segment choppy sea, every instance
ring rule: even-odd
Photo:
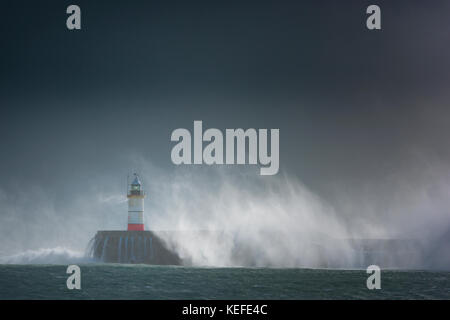
[[[20,265],[6,264],[0,265],[0,299],[450,299],[450,271],[419,271],[385,270],[381,272],[381,290],[368,290],[366,286],[367,274],[365,270],[282,269],[266,268],[219,268],[108,264],[87,263],[79,265],[81,270],[81,290],[68,290],[66,283],[69,274],[66,273],[67,265]]]

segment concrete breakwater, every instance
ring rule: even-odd
[[[414,240],[386,239],[333,239],[322,235],[316,239],[300,239],[297,252],[286,251],[283,240],[283,234],[272,232],[264,233],[265,242],[260,244],[243,241],[237,241],[220,232],[202,231],[98,231],[88,246],[88,255],[99,261],[109,263],[120,263],[162,265],[204,265],[198,261],[199,256],[211,254],[211,246],[222,252],[227,261],[218,261],[219,265],[258,267],[291,267],[298,266],[328,268],[365,268],[369,265],[374,264],[384,268],[421,268],[426,267],[423,260],[424,249],[419,242]],[[275,260],[271,255],[271,248],[275,248],[286,255],[277,255]],[[230,246],[220,247],[224,243]],[[196,255],[197,260],[191,259]]]
[[[165,242],[152,231],[98,231],[95,236],[91,241],[88,247],[88,255],[100,261],[110,263],[137,263],[160,265],[181,265],[182,262],[179,256],[173,251],[169,249]]]

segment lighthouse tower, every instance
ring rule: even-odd
[[[142,185],[137,174],[134,174],[134,178],[127,193],[128,203],[128,231],[144,231],[144,218],[143,220],[144,212],[144,203],[145,193],[142,187]]]

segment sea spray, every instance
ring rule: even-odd
[[[57,247],[53,248],[45,248],[34,250],[28,250],[23,252],[8,256],[0,257],[0,264],[62,264],[66,265],[70,264],[85,263],[93,262],[93,259],[88,256],[83,252],[76,251],[63,247]]]

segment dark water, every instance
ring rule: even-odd
[[[59,265],[0,265],[0,299],[450,299],[450,272],[412,271],[381,271],[381,290],[367,290],[366,285],[367,276],[366,271],[295,269],[239,268],[199,268],[135,265],[103,264],[81,264],[81,290],[68,290],[66,286],[67,277],[66,270],[67,266]]]

